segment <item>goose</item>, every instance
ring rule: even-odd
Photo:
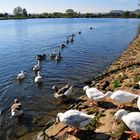
[[[120,104],[118,107],[119,108],[123,108],[123,105],[128,103],[132,103],[133,100],[139,97],[139,95],[133,94],[126,91],[120,90],[118,90],[114,92],[108,91],[105,95],[105,97],[108,97],[114,101]]]
[[[70,36],[75,37],[75,34],[71,34]]]
[[[34,81],[36,82],[34,83],[42,83],[42,77],[40,75],[40,71],[38,71],[37,76],[36,76]]]
[[[23,110],[21,108],[21,103],[19,103],[18,99],[15,99],[13,105],[11,107],[11,117],[18,117],[22,115],[23,114]]]
[[[69,44],[69,36],[66,41],[66,44]]]
[[[63,123],[70,126],[71,127],[77,128],[75,129],[77,130],[82,129],[96,116],[94,115],[88,115],[80,111],[76,110],[69,110],[64,113],[58,113],[57,116],[56,120],[59,122]]]
[[[67,46],[63,43],[61,43],[60,46],[61,49],[65,48]]]
[[[40,60],[37,60],[38,64],[37,62],[37,66],[36,64],[33,68],[34,71],[39,71],[41,69],[40,64]]]
[[[56,55],[55,60],[59,61],[60,59],[61,61],[62,56],[61,58],[61,53],[60,51],[58,55]]]
[[[23,114],[23,110],[19,110],[21,111],[11,109],[11,117],[18,117],[22,115]]]
[[[21,80],[25,78],[25,74],[23,70],[17,75],[17,80]]]
[[[41,61],[46,59],[46,54],[40,55],[39,53],[36,57],[36,61],[37,60]]]
[[[73,35],[70,39],[70,41],[71,43],[75,41],[74,40]]]
[[[92,106],[94,103],[94,102],[98,101],[96,102],[104,100],[104,94],[100,91],[97,89],[92,87],[91,89],[89,86],[85,86],[84,88],[83,86],[83,89],[86,93],[87,97],[92,101]],[[95,104],[96,104],[96,103],[95,102]]]
[[[50,58],[53,59],[56,57],[56,49],[54,49],[54,52],[50,54]]]
[[[115,116],[116,121],[117,120],[121,119],[127,126],[131,131],[132,129],[132,132],[128,131],[126,131],[126,133],[131,134],[133,134],[133,138],[138,138],[136,139],[140,138],[140,112],[132,112],[128,113],[126,110],[122,109],[121,109],[117,111],[114,116]]]
[[[81,34],[81,31],[79,31],[78,34]]]
[[[60,89],[58,90],[59,89],[55,86],[52,87],[54,88],[51,88],[55,90],[54,97],[58,99],[58,98],[61,99],[59,98],[63,99],[67,98],[65,97],[71,95],[73,87],[74,86],[70,86],[70,84],[68,84],[66,85]]]

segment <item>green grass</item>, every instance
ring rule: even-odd
[[[113,81],[113,87],[114,89],[120,87],[121,85],[120,80],[117,79]]]
[[[131,69],[133,70],[137,68],[137,65],[133,64],[135,65],[132,65]]]
[[[136,83],[140,81],[140,75],[137,75],[134,79],[134,83]]]
[[[87,114],[95,114],[95,116],[86,127],[86,130],[89,131],[93,131],[102,124],[99,122],[99,120],[102,115],[100,111],[96,108],[92,108],[88,110],[90,111],[87,112]]]

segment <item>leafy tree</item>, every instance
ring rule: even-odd
[[[71,14],[75,13],[73,9],[67,9],[66,12],[67,14]]]
[[[122,15],[122,17],[126,18],[130,18],[130,12],[129,11],[125,11]]]
[[[15,8],[14,8],[13,12],[15,16],[20,17],[18,16],[22,16],[23,11],[21,7],[19,6]]]
[[[27,10],[24,8],[22,11],[22,16],[27,17],[28,15]]]
[[[7,17],[9,16],[8,13],[4,13],[4,16]]]
[[[27,11],[24,7],[22,10],[22,8],[18,6],[19,7],[14,8],[13,12],[16,17],[27,17],[28,15]]]
[[[65,11],[69,18],[70,17],[74,17],[75,13],[76,14],[73,9],[68,9]]]

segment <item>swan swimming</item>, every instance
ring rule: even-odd
[[[41,69],[40,64],[40,60],[37,60],[37,66],[36,64],[33,68],[34,71],[39,71]]]
[[[24,79],[25,78],[25,74],[23,70],[17,75],[17,79],[20,80]]]
[[[34,83],[42,83],[43,81],[42,82],[42,77],[40,75],[40,71],[37,72],[37,76],[36,76],[34,81],[36,82]]]

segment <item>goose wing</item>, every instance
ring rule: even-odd
[[[135,98],[139,97],[137,95],[129,93],[129,92],[119,90],[119,91],[114,92],[110,97],[116,101],[122,103],[120,102],[124,103],[127,102],[125,103],[129,102],[132,102]]]
[[[66,85],[60,89],[58,90],[58,94],[64,94],[69,88],[69,84]]]
[[[88,123],[92,118],[88,115],[77,110],[71,110],[67,111],[67,112],[63,114],[63,121],[68,125],[78,128],[80,127],[81,123],[86,122]]]
[[[71,94],[72,92],[73,86],[72,86],[65,91],[67,92],[64,92],[64,96],[65,94],[66,96]]]

